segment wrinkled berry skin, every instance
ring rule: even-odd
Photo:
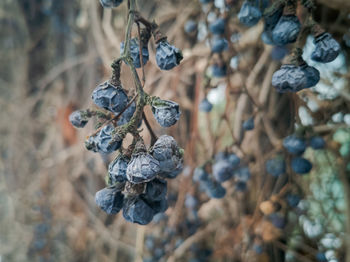
[[[176,102],[171,101],[167,100],[157,100],[152,103],[152,111],[155,118],[159,124],[163,127],[169,127],[175,124],[179,119],[181,114],[179,106]]]
[[[85,146],[87,150],[95,152],[98,152],[97,144],[96,140],[94,136],[90,136],[85,142]]]
[[[275,45],[284,45],[295,42],[299,33],[301,26],[301,25],[298,19],[295,15],[289,15],[287,16],[281,16],[281,17],[278,22],[274,28],[272,32],[272,38]]]
[[[242,126],[244,130],[249,131],[249,130],[253,130],[254,128],[254,118],[252,117],[248,119],[249,120],[244,121]]]
[[[225,20],[222,18],[220,18],[216,20],[209,25],[209,29],[213,34],[218,35],[223,34],[225,31]]]
[[[135,223],[142,225],[144,225],[149,224],[152,220],[154,215],[154,211],[142,198],[138,197],[131,197],[133,198],[129,198],[124,202],[123,211],[123,215],[126,220],[130,222]]]
[[[267,160],[265,165],[267,173],[273,176],[273,177],[277,177],[285,173],[286,169],[286,165],[285,160],[281,157],[275,157],[275,158]]]
[[[115,214],[119,212],[122,209],[123,205],[123,201],[124,197],[122,193],[115,188],[113,187],[108,187],[110,188],[105,188],[99,191],[95,194],[95,201],[98,206],[104,211],[108,214]]]
[[[130,54],[133,60],[133,63],[136,68],[141,68],[140,51],[139,45],[139,41],[137,38],[133,38],[131,39],[130,40]],[[147,46],[143,46],[142,49],[142,57],[143,65],[146,65],[149,59],[149,52]],[[124,42],[121,42],[120,47],[120,53],[123,53],[124,51],[124,46],[125,46]]]
[[[113,141],[113,134],[114,128],[112,124],[110,124],[103,127],[100,132],[96,135],[95,139],[98,152],[108,154],[113,152],[120,148],[122,141]]]
[[[117,7],[124,1],[122,0],[100,0],[101,5],[105,8],[112,8]]]
[[[287,202],[289,206],[294,207],[295,207],[299,204],[300,200],[300,197],[298,195],[294,194],[288,194],[286,197]]]
[[[72,112],[69,116],[69,120],[74,127],[78,128],[82,128],[87,124],[88,120],[88,119],[83,116],[83,112],[79,110]]]
[[[159,161],[161,176],[164,176],[168,178],[174,178],[182,171],[183,167],[183,156],[182,151],[179,147],[176,141],[173,137],[166,135],[161,135],[158,139],[153,146],[151,152],[154,158]]]
[[[295,173],[300,174],[305,174],[310,172],[312,168],[312,163],[306,159],[301,157],[296,157],[292,159],[291,164],[292,169]]]
[[[226,65],[223,65],[221,66],[217,64],[215,64],[211,66],[211,71],[213,76],[218,78],[225,77],[227,73],[227,69]]]
[[[315,68],[311,66],[305,65],[300,67],[305,74],[306,78],[306,84],[304,88],[309,88],[316,85],[319,81],[320,79],[320,75],[319,71]],[[299,91],[298,89],[297,91]]]
[[[295,92],[304,88],[305,88],[307,82],[307,78],[304,71],[299,67],[291,64],[284,64],[286,65],[282,65],[280,69],[275,72],[272,77],[272,84],[276,89],[278,92],[283,93],[288,91]]]
[[[199,167],[195,168],[193,176],[193,181],[198,182],[208,180],[209,176],[209,175],[203,168]]]
[[[261,12],[258,7],[253,5],[252,3],[248,1],[244,1],[238,14],[238,18],[240,22],[246,26],[250,27],[253,26],[258,23],[262,15]]]
[[[283,140],[283,145],[287,150],[290,153],[296,155],[302,155],[306,148],[306,144],[305,140],[297,137],[293,135],[290,135]]]
[[[263,16],[265,26],[264,29],[264,30],[261,36],[262,41],[266,44],[270,45],[274,45],[274,44],[272,36],[272,32],[279,20],[282,15],[283,11],[283,6],[279,7],[281,8],[278,8],[271,10],[271,12],[264,14],[264,18]]]
[[[128,180],[129,181],[136,184],[150,181],[155,178],[158,173],[160,172],[160,168],[158,160],[154,159],[150,154],[146,153],[138,153],[133,155],[127,167],[126,175]]]
[[[184,27],[184,31],[189,34],[194,33],[197,29],[197,25],[196,21],[192,20],[188,20],[185,24]]]
[[[224,197],[226,193],[226,189],[225,188],[221,186],[221,184],[215,181],[208,180],[203,182],[203,185],[207,194],[210,198],[215,198],[219,199]]]
[[[177,48],[171,45],[166,41],[162,41],[157,44],[156,51],[156,60],[158,67],[162,70],[169,70],[173,68],[178,65],[183,58],[181,51]]]
[[[205,112],[207,113],[211,111],[213,107],[213,106],[209,101],[207,98],[205,98],[200,102],[199,107],[199,111]]]
[[[145,192],[144,197],[145,200],[153,202],[154,201],[160,201],[165,198],[166,198],[167,188],[167,182],[166,180],[158,179],[157,178],[147,183]]]
[[[121,154],[109,164],[108,170],[108,174],[109,180],[112,185],[118,182],[126,182],[127,179],[126,174],[127,167],[130,159],[129,159],[125,156]]]
[[[311,59],[317,62],[326,63],[332,62],[332,61],[336,59],[340,51],[340,46],[338,42],[328,33],[324,33],[315,38],[314,42],[315,46],[315,50],[313,51],[311,55]]]
[[[151,208],[152,208],[155,214],[162,213],[164,213],[168,208],[168,202],[166,198],[162,198],[160,201],[156,201],[149,203]]]
[[[322,149],[324,148],[326,143],[324,139],[322,137],[318,136],[315,136],[311,138],[309,143],[312,148],[316,150],[318,149]]]
[[[219,160],[213,164],[212,168],[214,177],[218,182],[224,182],[232,178],[233,174],[233,170],[232,166],[229,161],[226,160],[228,159],[221,159],[223,160]]]
[[[122,88],[120,86],[116,87],[112,85],[107,81],[96,87],[92,94],[92,99],[95,104],[100,107],[115,113],[121,112],[125,107],[127,105],[128,99],[126,94]]]
[[[214,38],[212,42],[211,52],[214,53],[220,53],[228,49],[228,43],[226,39],[222,38]]]
[[[133,115],[136,109],[136,105],[134,101],[122,114],[117,122],[117,125],[120,126],[125,124],[129,122]]]

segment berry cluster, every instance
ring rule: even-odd
[[[92,100],[99,109],[77,110],[68,117],[72,125],[78,128],[84,127],[91,117],[96,117],[98,121],[96,132],[85,141],[85,146],[89,150],[103,154],[109,154],[119,150],[119,154],[108,166],[107,187],[97,192],[95,196],[96,204],[108,214],[117,214],[122,208],[124,218],[128,221],[144,225],[151,222],[155,214],[166,211],[168,205],[166,196],[167,192],[167,178],[173,179],[183,170],[183,151],[172,136],[164,135],[157,138],[150,126],[142,109],[147,105],[151,106],[152,112],[159,125],[163,127],[169,127],[173,125],[179,120],[181,112],[179,106],[176,102],[161,99],[157,97],[153,97],[144,92],[142,85],[135,68],[143,68],[149,59],[148,44],[152,34],[156,44],[156,61],[161,70],[170,70],[179,64],[182,58],[181,51],[169,44],[166,37],[161,33],[157,24],[148,21],[135,11],[135,1],[130,1],[128,21],[128,27],[126,31],[126,39],[120,46],[122,56],[112,63],[113,73],[111,79],[97,86],[92,93]],[[130,69],[133,75],[136,86],[136,95],[130,96],[131,92],[123,88],[120,80],[121,62],[125,63]],[[138,129],[142,123],[143,118],[152,136],[152,145],[147,149]],[[131,38],[130,34],[132,23],[144,25],[137,37]],[[118,6],[123,1],[110,1],[100,0],[102,6],[108,8]],[[123,149],[123,140],[129,132],[133,137],[133,142]]]

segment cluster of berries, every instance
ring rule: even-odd
[[[246,191],[247,187],[247,183],[251,176],[250,172],[249,167],[240,164],[240,158],[233,153],[220,152],[215,156],[212,166],[211,164],[212,175],[206,171],[207,165],[202,166],[204,167],[197,167],[194,172],[193,179],[194,181],[199,183],[200,189],[206,193],[210,198],[223,198],[226,193],[226,189],[222,185],[222,183],[231,179],[231,178],[235,178],[235,190],[238,192],[242,192]]]
[[[97,110],[77,110],[68,117],[72,125],[78,128],[83,128],[91,117],[96,116],[99,121],[96,132],[85,141],[85,146],[89,150],[103,154],[109,154],[117,150],[121,152],[108,166],[107,187],[97,192],[95,198],[97,205],[108,214],[117,214],[122,208],[124,218],[128,221],[144,225],[151,222],[155,214],[166,211],[168,205],[166,196],[167,192],[167,185],[166,178],[174,178],[183,170],[183,151],[173,137],[166,135],[160,136],[147,150],[143,140],[137,129],[142,123],[144,105],[150,105],[156,121],[163,127],[169,127],[173,125],[179,120],[181,112],[178,104],[172,101],[164,100],[157,97],[151,97],[142,90],[137,89],[137,96],[132,97],[127,95],[127,91],[122,86],[120,80],[120,71],[121,61],[134,68],[139,68],[146,64],[149,58],[148,43],[152,33],[157,45],[156,60],[160,69],[169,70],[178,65],[182,58],[181,52],[167,42],[166,37],[161,34],[157,25],[146,20],[139,15],[137,16],[146,27],[141,29],[140,38],[131,38],[128,43],[129,50],[125,50],[126,44],[121,42],[121,58],[112,64],[113,72],[111,79],[97,86],[92,94],[92,100],[101,109]],[[133,134],[134,139],[127,149],[122,149],[123,140],[127,133]],[[123,1],[101,0],[103,7],[110,8],[118,6]]]

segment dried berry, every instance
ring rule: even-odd
[[[221,186],[221,184],[215,181],[209,180],[207,180],[203,182],[203,184],[204,188],[208,196],[212,198],[222,198],[224,197],[226,193],[226,189],[225,188]]]
[[[133,183],[141,183],[150,181],[156,177],[156,176],[160,171],[160,169],[159,162],[149,154],[145,152],[141,152],[139,153],[133,154],[131,160],[128,165],[127,168],[126,175],[128,180]]]
[[[274,213],[270,215],[269,214],[269,219],[273,225],[277,228],[282,229],[286,226],[286,221],[283,215],[279,213]]]
[[[320,75],[319,71],[315,68],[311,66],[305,65],[301,66],[301,68],[304,72],[307,80],[306,84],[304,88],[309,88],[316,85],[319,81],[320,79]],[[298,89],[297,91],[299,91]]]
[[[96,144],[98,152],[104,153],[106,154],[111,153],[116,150],[119,149],[122,143],[122,140],[118,140],[114,139],[113,132],[114,134],[114,126],[111,124],[104,126],[96,136],[95,139]]]
[[[312,168],[312,163],[306,159],[301,157],[296,157],[292,159],[291,164],[292,169],[295,173],[300,174],[305,174],[310,172]]]
[[[78,128],[82,128],[87,124],[88,120],[89,119],[85,116],[83,111],[79,110],[72,112],[69,116],[69,120],[73,126]]]
[[[107,81],[96,87],[92,94],[92,99],[96,105],[107,110],[111,111],[115,113],[121,112],[125,107],[127,105],[128,99],[126,94],[122,87],[120,86],[115,87]]]
[[[297,155],[302,155],[306,148],[306,143],[304,139],[297,137],[293,135],[290,135],[283,140],[283,145],[287,150],[289,152],[292,154]]]
[[[163,70],[169,70],[173,68],[178,65],[183,58],[181,51],[175,47],[171,45],[165,40],[162,40],[164,41],[160,41],[157,45],[156,52],[156,61],[159,68]]]
[[[134,101],[122,114],[117,122],[117,125],[120,126],[125,124],[129,122],[133,115],[136,109],[136,105]]]
[[[294,207],[295,207],[299,204],[300,200],[301,200],[299,196],[295,194],[288,194],[286,197],[287,202],[289,206]]]
[[[142,225],[144,225],[149,224],[152,220],[155,213],[154,211],[142,198],[138,197],[131,197],[126,199],[124,203],[123,210],[123,215],[126,220],[130,222],[135,223]]]
[[[286,167],[285,160],[281,157],[277,157],[267,160],[265,165],[267,173],[275,177],[277,177],[285,173],[286,169]]]
[[[301,26],[301,25],[298,18],[294,15],[282,15],[272,32],[272,38],[275,45],[284,45],[295,42],[299,33]]]
[[[242,181],[238,181],[235,185],[235,190],[239,192],[245,192],[247,190],[247,186],[246,182]]]
[[[330,62],[336,59],[340,51],[340,46],[338,42],[328,33],[323,33],[315,38],[314,43],[316,45],[314,50],[311,55],[311,59],[317,62],[326,63]]]
[[[193,181],[198,182],[208,180],[209,176],[209,175],[203,168],[199,167],[195,168],[193,176]]]
[[[109,181],[112,185],[118,182],[125,182],[127,179],[126,174],[126,170],[129,162],[129,158],[122,154],[120,154],[109,164],[108,171]]]
[[[155,144],[153,146],[151,152],[154,158],[159,161],[160,169],[160,175],[169,178],[173,178],[177,176],[181,172],[183,168],[183,154],[182,150],[178,145],[176,141],[172,136],[164,135],[159,137]]]
[[[213,76],[218,78],[225,77],[227,73],[227,69],[226,65],[223,65],[215,64],[211,66],[211,72]]]
[[[104,211],[108,214],[115,214],[119,212],[122,209],[123,205],[123,201],[124,197],[123,194],[114,187],[109,187],[101,190],[96,193],[95,197],[95,201],[98,206]]]
[[[284,46],[274,46],[270,54],[271,58],[274,60],[281,61],[289,52],[289,50]]]
[[[215,37],[212,42],[211,52],[212,51],[214,53],[220,53],[228,49],[228,43],[226,39],[224,38]]]
[[[165,180],[159,179],[156,178],[151,181],[147,183],[146,188],[145,194],[144,194],[143,198],[151,202],[156,201],[160,201],[166,197],[167,189],[167,183]]]
[[[212,167],[213,171],[214,178],[219,182],[223,182],[229,180],[233,175],[233,169],[231,163],[225,159],[221,159],[214,163]]]
[[[307,78],[304,71],[299,67],[291,64],[284,64],[286,65],[282,65],[280,69],[275,72],[272,77],[272,84],[276,89],[277,91],[282,93],[290,91],[292,92],[296,92],[298,90],[305,88],[307,82]]]
[[[238,14],[238,18],[240,22],[246,26],[253,26],[258,23],[262,15],[260,9],[251,2],[249,1],[244,1]]]
[[[160,213],[161,213],[165,212],[168,208],[168,202],[166,198],[163,198],[159,201],[155,201],[151,203],[150,202],[150,206],[153,210],[155,214]]]
[[[311,138],[309,143],[312,148],[316,150],[318,149],[322,149],[324,148],[326,143],[324,139],[322,137],[318,136],[315,136]]]
[[[140,68],[141,67],[140,54],[139,41],[137,38],[133,38],[131,39],[130,40],[130,54],[133,60],[133,63],[136,68]],[[145,46],[142,46],[142,59],[143,65],[146,65],[149,59],[149,53],[148,48],[145,44]],[[124,42],[121,42],[120,47],[120,52],[123,53],[124,51],[124,46],[125,46]]]
[[[101,5],[105,8],[113,8],[118,6],[124,1],[122,0],[100,0]]]
[[[189,34],[190,34],[194,33],[197,29],[197,25],[196,21],[192,20],[188,20],[185,24],[184,27],[184,31]]]
[[[223,18],[219,18],[213,22],[209,25],[209,30],[214,34],[219,35],[224,33],[225,29],[225,20]]]
[[[250,179],[251,175],[249,167],[241,167],[237,169],[234,174],[236,179],[237,180],[242,182],[246,182]]]
[[[212,110],[213,106],[209,101],[207,98],[205,98],[200,102],[199,107],[199,109],[200,111],[208,113],[209,112]]]
[[[152,111],[155,118],[159,124],[163,127],[169,127],[175,124],[179,119],[181,114],[180,109],[178,104],[172,101],[166,100],[157,99],[152,102]]]

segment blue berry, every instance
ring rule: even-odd
[[[198,201],[195,197],[188,193],[186,195],[185,202],[185,206],[190,209],[192,209],[196,208],[197,204],[198,206]]]
[[[130,159],[125,156],[121,154],[116,158],[109,164],[108,171],[109,180],[112,185],[118,182],[124,182],[127,180],[126,176],[126,172],[128,164],[130,160]]]
[[[225,20],[223,18],[219,18],[213,22],[209,25],[209,30],[214,34],[219,35],[224,33],[225,29]]]
[[[287,150],[289,152],[292,154],[297,155],[302,155],[306,148],[306,143],[304,139],[296,137],[295,135],[290,135],[283,140],[283,145]]]
[[[236,170],[235,174],[235,178],[239,181],[243,182],[247,182],[250,179],[251,175],[249,167],[240,167],[240,168]]]
[[[144,225],[149,224],[152,220],[154,215],[154,211],[142,198],[138,197],[132,197],[127,199],[124,203],[123,210],[123,215],[126,220],[130,222],[135,223],[142,225]]]
[[[213,106],[209,101],[207,98],[205,98],[200,102],[199,107],[199,109],[200,111],[208,113],[209,112],[212,110]]]
[[[272,84],[276,89],[279,92],[283,93],[288,91],[295,92],[304,88],[305,88],[307,82],[307,78],[304,71],[299,67],[291,64],[284,64],[286,65],[282,65],[280,69],[275,72],[272,77]]]
[[[294,207],[295,207],[299,204],[300,200],[301,200],[299,196],[295,194],[288,194],[286,197],[287,202],[289,206]]]
[[[232,168],[236,168],[239,164],[240,162],[240,158],[238,156],[233,153],[229,153],[225,155],[227,156],[226,157],[228,161],[229,161],[232,166]]]
[[[197,25],[196,21],[192,20],[189,20],[185,23],[184,28],[185,32],[189,34],[194,33],[197,29]]]
[[[318,149],[322,149],[324,148],[326,143],[324,139],[322,137],[318,136],[313,136],[315,137],[312,137],[309,143],[312,148],[316,150]]]
[[[118,6],[124,1],[122,0],[100,0],[101,5],[105,8],[113,8]]]
[[[74,127],[78,128],[82,128],[87,124],[88,120],[88,118],[86,118],[81,110],[79,110],[72,112],[69,116],[69,120]]]
[[[115,214],[119,212],[122,209],[124,197],[122,193],[115,188],[113,187],[108,187],[110,188],[105,188],[99,191],[95,194],[95,201],[98,206],[104,211],[108,214]]]
[[[212,41],[211,52],[216,53],[220,53],[228,49],[228,41],[224,38],[215,37]]]
[[[214,163],[212,167],[213,171],[214,178],[219,182],[224,182],[232,178],[233,174],[233,169],[231,163],[225,159],[221,159],[223,160],[218,160],[218,161]]]
[[[168,178],[175,178],[182,171],[183,167],[183,154],[176,141],[172,136],[164,135],[159,137],[155,144],[153,146],[151,152],[154,158],[159,161],[161,176],[164,176]]]
[[[227,73],[227,69],[226,65],[221,65],[215,64],[211,66],[211,71],[213,76],[218,78],[225,77]]]
[[[281,157],[276,157],[266,161],[266,165],[265,163],[267,173],[275,177],[277,177],[285,173],[286,169],[286,167],[285,160]]]
[[[306,78],[306,86],[305,84],[304,88],[309,88],[316,85],[319,81],[320,79],[320,75],[319,71],[315,68],[311,66],[305,65],[304,65],[300,68],[304,71]],[[298,89],[297,91],[299,91]]]
[[[159,68],[163,70],[169,70],[173,68],[178,65],[183,58],[181,51],[175,47],[171,45],[165,40],[163,40],[157,44],[156,51],[156,61]]]
[[[252,117],[251,116],[248,120],[244,121],[242,126],[244,130],[249,131],[249,130],[253,130],[254,128],[254,118]]]
[[[340,51],[340,46],[338,42],[328,33],[323,33],[315,38],[314,42],[316,46],[315,45],[315,50],[313,51],[311,55],[311,59],[317,62],[326,63],[330,62],[336,59]]]
[[[289,52],[289,50],[284,46],[274,46],[270,54],[271,58],[274,60],[281,61]]]
[[[166,197],[167,189],[167,182],[166,180],[158,179],[157,178],[147,183],[144,198],[145,199],[148,201],[154,202],[155,201],[160,201],[164,198]]]
[[[137,38],[133,38],[131,39],[130,40],[130,54],[133,60],[133,63],[136,68],[140,68],[141,67],[140,54],[139,41]],[[147,46],[143,46],[142,49],[143,65],[146,65],[149,59],[149,52]],[[124,46],[125,46],[124,42],[121,42],[120,47],[120,52],[123,53],[124,51]]]
[[[320,262],[327,262],[328,260],[325,255],[324,253],[318,252],[316,255],[316,260]]]
[[[126,175],[128,180],[131,182],[136,184],[150,181],[155,178],[158,173],[159,175],[160,169],[159,162],[149,154],[144,152],[140,152],[142,153],[137,153],[132,155],[131,161],[129,163],[127,167]]]
[[[224,197],[226,193],[226,189],[225,188],[221,186],[221,184],[215,181],[208,180],[203,182],[203,185],[208,196],[212,198],[222,198]]]
[[[133,115],[136,109],[136,105],[134,101],[122,114],[117,122],[117,125],[120,126],[125,124],[129,122]]]
[[[128,100],[127,96],[125,92],[120,85],[116,87],[112,85],[107,81],[106,82],[101,84],[96,87],[92,94],[92,99],[95,104],[100,107],[113,112],[116,113],[120,112],[124,109],[127,104]]]
[[[86,149],[94,152],[98,152],[97,144],[96,139],[96,137],[95,136],[91,136],[85,141],[85,145]]]
[[[260,10],[259,10],[258,6],[255,6],[252,2],[246,1],[244,1],[238,14],[238,18],[240,22],[246,26],[250,26],[249,27],[253,26],[258,23],[262,15]]]
[[[104,126],[96,136],[95,138],[97,150],[99,152],[107,154],[117,150],[118,149],[119,149],[122,143],[122,140],[115,140],[113,136],[114,128],[115,130],[114,125],[110,124],[105,126]]]
[[[285,220],[284,216],[278,213],[274,213],[269,216],[269,219],[273,225],[277,228],[282,229],[284,228],[286,224],[286,220]]]
[[[312,168],[312,163],[306,159],[301,157],[296,157],[292,159],[291,164],[292,169],[295,173],[300,174],[305,174],[310,172]]]
[[[193,176],[193,181],[198,182],[208,180],[209,176],[209,175],[203,168],[199,167],[195,168]]]
[[[265,44],[270,45],[274,45],[274,43],[272,37],[272,31],[270,30],[265,29],[262,33],[261,35],[261,39]]]
[[[163,198],[159,201],[155,201],[151,203],[150,204],[150,205],[153,210],[155,214],[162,213],[164,213],[168,208],[168,202],[166,198]]]
[[[172,101],[166,100],[161,100],[159,99],[152,102],[152,111],[155,118],[159,124],[163,127],[169,127],[173,125],[179,120],[181,113],[180,109],[178,104]]]
[[[235,185],[235,190],[239,192],[245,192],[247,188],[247,186],[246,182],[240,181],[238,181]]]
[[[272,32],[272,36],[273,40],[276,45],[284,45],[295,42],[299,33],[301,26],[301,25],[298,18],[294,15],[289,15],[285,16],[281,16],[281,17],[278,22],[274,28]]]
[[[199,1],[203,4],[207,4],[213,1],[214,0],[201,0]]]

